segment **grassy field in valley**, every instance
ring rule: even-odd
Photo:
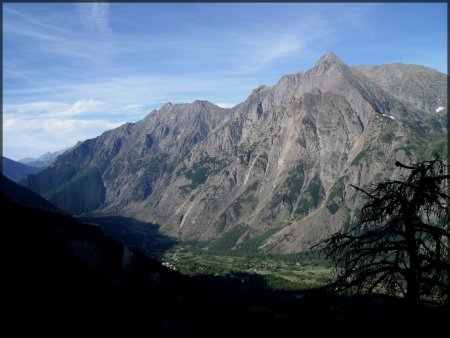
[[[181,273],[188,276],[209,275],[218,277],[221,276],[227,276],[233,278],[239,278],[243,284],[253,275],[259,277],[263,277],[267,287],[271,289],[284,290],[308,289],[324,285],[332,280],[333,270],[325,261],[312,257],[305,257],[305,255],[271,256],[249,256],[230,253],[225,253],[209,252],[206,250],[197,249],[189,245],[181,245],[173,248],[165,253],[163,260],[164,264]]]

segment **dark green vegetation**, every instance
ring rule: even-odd
[[[246,238],[242,243],[241,242],[236,250],[236,251],[245,254],[245,255],[250,256],[260,255],[258,249],[263,243],[267,239],[281,229],[278,227],[273,227],[262,233],[254,236],[250,238]]]
[[[335,214],[339,208],[343,200],[343,196],[345,189],[346,180],[348,180],[348,176],[345,175],[340,177],[339,178],[333,186],[328,197],[328,200],[326,204],[327,209],[329,210],[331,214]]]
[[[448,158],[448,133],[426,133],[418,131],[414,131],[410,130],[400,145],[395,148],[394,152],[402,151],[415,162],[421,162],[427,160],[431,154],[437,154],[444,159]],[[380,143],[391,143],[401,138],[395,136],[395,131],[392,126],[384,124],[383,132],[380,136]],[[358,153],[351,163],[352,166],[357,166],[370,155],[373,150],[370,146]]]
[[[215,251],[220,252],[225,252],[232,249],[236,244],[237,240],[246,232],[247,228],[241,225],[237,225],[228,229],[220,236],[210,241],[210,248]]]
[[[358,154],[353,160],[351,163],[351,166],[358,166],[365,157],[370,153],[371,149],[372,148],[368,147],[359,152]]]
[[[300,195],[301,189],[303,188],[304,180],[304,167],[301,162],[296,168],[289,173],[289,176],[284,184],[287,189],[287,191],[284,197],[285,202],[292,206],[296,203]]]
[[[206,182],[208,176],[212,175],[218,172],[224,168],[225,164],[223,160],[218,160],[212,157],[205,155],[200,161],[196,162],[192,165],[192,169],[182,168],[176,175],[184,175],[187,179],[191,181],[190,184],[180,187],[181,190],[186,193],[196,188]]]
[[[234,201],[220,217],[219,219],[215,224],[215,228],[221,231],[225,229],[230,224],[236,224],[237,221],[242,214],[249,210],[253,210],[257,202],[257,198],[255,196],[258,186],[258,182],[254,182],[248,186],[244,192]],[[228,228],[225,233],[222,233],[219,237],[225,236],[229,237]],[[227,243],[232,244],[229,240],[225,240]],[[238,237],[236,237],[234,242],[238,241]],[[234,245],[232,245],[227,247],[229,249]],[[246,231],[242,231],[241,234],[242,234]],[[234,233],[236,234],[236,230]]]
[[[228,251],[222,250],[228,247],[213,246],[200,248],[196,243],[180,244],[166,252],[164,260],[174,266],[176,270],[185,275],[191,276],[206,275],[226,277],[239,279],[243,283],[249,280],[257,279],[270,290],[305,290],[325,285],[332,281],[332,272],[330,266],[314,252],[291,255],[267,255],[261,254],[247,255],[243,253],[246,248],[238,246],[238,250]],[[232,232],[242,230],[242,226]],[[243,279],[238,276],[246,275]]]
[[[322,201],[325,195],[325,191],[321,181],[319,175],[315,175],[309,182],[307,186],[304,186],[304,165],[300,162],[294,169],[290,171],[287,179],[283,185],[283,189],[276,193],[272,199],[270,207],[272,209],[277,207],[277,206],[286,204],[291,210],[294,210],[294,214],[298,217],[306,215],[312,210],[318,207]]]
[[[325,192],[324,188],[321,182],[318,173],[310,182],[307,188],[300,199],[297,208],[294,213],[300,216],[308,214],[310,210],[317,208],[324,198]]]
[[[413,156],[415,161],[420,162],[425,161],[432,154],[437,154],[444,159],[448,157],[448,133],[435,133],[425,134],[415,133],[411,133],[405,142],[404,146],[400,147],[408,156]]]
[[[247,166],[250,162],[250,160],[255,153],[255,152],[257,148],[258,144],[252,144],[252,145],[247,148],[246,148],[242,145],[239,147],[238,152],[239,159],[241,164],[246,164]]]

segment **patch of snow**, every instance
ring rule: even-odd
[[[237,105],[232,103],[218,102],[218,103],[214,103],[215,105],[220,107],[223,108],[231,108]]]
[[[436,109],[436,113],[437,113],[445,109],[445,108],[441,106]]]
[[[392,118],[390,119],[395,120],[395,117],[387,115],[384,113],[382,113],[382,116]]]

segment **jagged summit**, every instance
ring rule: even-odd
[[[168,102],[163,105],[159,110],[154,110],[157,111],[166,111],[170,110],[170,111],[188,108],[188,109],[193,110],[203,109],[216,108],[221,108],[207,100],[194,100],[193,102],[187,103],[174,103]]]
[[[309,72],[313,72],[316,77],[320,77],[324,76],[329,73],[334,74],[339,73],[344,74],[349,73],[350,70],[348,65],[346,64],[340,59],[331,51],[320,58],[316,64]]]
[[[198,100],[194,100],[192,103],[192,104],[203,105],[213,105],[213,103],[212,103],[207,100],[202,100],[196,99]]]
[[[341,64],[345,65],[345,64],[334,52],[330,51],[321,57],[316,64],[316,67],[322,64],[330,64],[334,63],[337,64]]]

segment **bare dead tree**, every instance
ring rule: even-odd
[[[330,286],[336,291],[340,291],[352,289],[359,293],[381,292],[393,295],[404,295],[413,305],[422,298],[435,300],[441,302],[450,301],[450,289],[449,285],[450,275],[450,234],[448,226],[450,198],[448,192],[448,168],[437,156],[432,160],[410,165],[406,165],[397,161],[396,166],[403,170],[408,170],[410,174],[401,176],[399,180],[391,180],[373,185],[370,191],[351,185],[357,190],[365,194],[367,201],[361,211],[361,216],[358,224],[345,233],[337,233],[323,242],[326,256],[334,262],[337,271],[337,279]]]

